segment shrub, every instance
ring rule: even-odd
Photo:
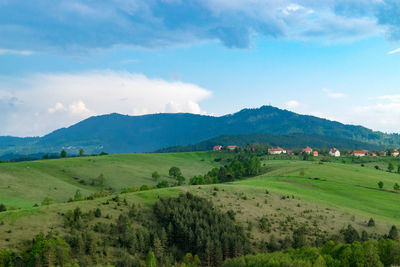
[[[0,212],[3,212],[7,210],[6,206],[4,204],[0,203]]]
[[[368,221],[368,227],[372,227],[375,226],[375,223],[373,218],[369,218],[371,219]]]

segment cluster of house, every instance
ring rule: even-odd
[[[286,150],[278,146],[279,147],[275,147],[268,149],[268,153],[272,155],[276,155],[283,154],[293,155],[295,151],[291,150]],[[312,149],[311,147],[307,146],[307,147],[302,149],[301,151],[303,154],[314,155],[312,156],[317,156],[319,155],[318,151]],[[337,157],[341,156],[340,155],[340,151],[338,150],[339,149],[333,148],[329,151],[329,155]]]
[[[283,154],[294,155],[294,151],[292,150],[287,150],[278,146],[277,147],[273,147],[268,149],[268,153],[272,155],[278,155]],[[352,156],[360,157],[369,156],[376,157],[378,153],[372,152],[367,151],[369,150],[353,150],[351,153]],[[302,149],[300,153],[305,154],[316,156],[320,155],[319,154],[317,150],[313,150],[311,147],[307,146],[307,147]],[[331,148],[329,151],[329,155],[332,156],[336,157],[340,157],[341,155],[340,151],[336,148]],[[230,151],[235,151],[238,147],[235,145],[229,145],[225,148]],[[394,150],[391,152],[391,156],[398,157],[400,154],[398,150]],[[219,145],[215,146],[214,146],[213,150],[216,151],[221,151],[223,148],[223,146]],[[386,156],[388,152],[384,151],[380,151],[378,152],[380,156]]]

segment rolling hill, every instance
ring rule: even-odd
[[[101,171],[107,174],[108,182],[116,187],[128,184],[155,183],[147,173],[155,169],[164,174],[171,164],[181,166],[183,173],[188,176],[205,172],[218,164],[213,159],[215,154],[220,157],[222,153],[199,152],[195,153],[113,155],[101,157],[88,157],[17,163],[1,163],[0,168],[0,179],[7,179],[9,188],[0,188],[0,203],[6,203],[7,207],[12,207],[16,199],[20,199],[22,209],[0,212],[0,247],[17,251],[22,248],[40,232],[67,239],[72,233],[66,225],[66,218],[71,214],[83,213],[91,215],[85,222],[91,231],[90,240],[97,240],[100,248],[105,237],[104,227],[121,224],[124,215],[131,214],[131,207],[140,207],[142,214],[133,222],[134,229],[144,229],[140,222],[157,221],[153,211],[154,204],[164,197],[175,197],[182,193],[189,192],[210,201],[216,209],[234,215],[235,222],[242,227],[253,244],[259,245],[279,238],[279,242],[292,237],[295,230],[300,226],[306,226],[309,231],[308,241],[312,242],[322,236],[328,238],[337,234],[351,223],[358,232],[365,231],[372,238],[377,238],[387,233],[391,225],[398,225],[400,221],[397,205],[400,195],[393,187],[400,177],[398,173],[392,173],[373,167],[377,164],[387,165],[387,160],[396,161],[391,158],[367,158],[359,160],[371,161],[361,165],[350,158],[344,158],[331,162],[309,161],[287,158],[275,160],[261,159],[268,167],[268,172],[259,176],[222,184],[183,186],[130,193],[89,200],[32,207],[30,204],[48,194],[55,198],[59,195],[58,202],[63,202],[74,190],[80,189],[85,195],[99,188],[83,185],[73,179],[75,175],[87,179]],[[119,259],[118,249],[107,243],[107,253],[95,260],[103,266],[114,263]],[[375,226],[368,226],[368,220],[372,217],[375,222]],[[93,213],[97,209],[101,209],[101,215],[96,217]],[[379,189],[377,185],[378,180],[384,182],[383,188]],[[266,222],[266,228],[262,227],[262,221]],[[15,188],[22,189],[16,193]]]
[[[179,167],[185,177],[189,178],[209,170],[220,165],[213,160],[216,156],[221,157],[221,153],[203,152],[194,153],[148,154],[125,154],[89,157],[85,157],[21,162],[13,163],[0,163],[0,202],[10,207],[21,208],[31,207],[35,204],[39,204],[47,196],[51,198],[56,202],[64,202],[74,195],[78,188],[85,197],[104,188],[114,192],[119,192],[124,188],[135,186],[137,189],[144,184],[154,186],[158,182],[151,178],[152,172],[156,171],[161,175],[160,180],[169,180],[168,173],[169,168],[173,166]],[[102,174],[105,182],[102,186],[91,184],[97,178]]]
[[[0,138],[0,155],[9,153],[20,154],[46,153],[57,152],[64,148],[70,153],[76,153],[81,147],[88,153],[97,153],[103,151],[110,153],[124,153],[149,152],[172,146],[182,146],[199,142],[223,135],[263,134],[280,135],[300,134],[325,136],[339,138],[381,146],[400,146],[400,137],[396,134],[387,134],[370,130],[362,126],[346,125],[341,123],[306,115],[300,115],[286,110],[282,110],[271,106],[264,106],[256,109],[245,109],[233,114],[218,117],[189,114],[156,114],[140,116],[132,116],[113,114],[92,117],[66,128],[62,128],[40,138],[31,138],[23,139],[6,137]]]
[[[215,145],[220,145],[227,146],[232,144],[244,147],[248,144],[267,144],[271,146],[281,146],[287,148],[302,148],[306,146],[310,146],[316,148],[328,148],[335,147],[339,149],[365,149],[373,151],[382,149],[384,146],[342,138],[336,137],[306,134],[275,135],[263,134],[248,134],[246,135],[224,135],[194,144],[183,146],[168,147],[157,151],[162,153],[169,152],[179,152],[202,151],[212,150]]]

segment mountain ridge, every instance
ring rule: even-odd
[[[41,152],[58,152],[63,149],[75,154],[81,147],[88,153],[96,153],[102,151],[106,151],[110,153],[122,153],[151,152],[168,147],[190,145],[224,135],[235,135],[258,134],[283,135],[298,134],[336,137],[387,147],[400,146],[400,138],[398,134],[388,134],[357,125],[350,125],[313,116],[300,114],[270,106],[263,106],[259,108],[249,108],[243,109],[238,112],[217,117],[213,116],[187,113],[162,113],[137,116],[132,116],[115,113],[90,117],[69,127],[56,130],[42,137],[23,139],[14,139],[11,148],[7,142],[1,142],[6,137],[0,137],[0,155],[6,153],[31,154]]]

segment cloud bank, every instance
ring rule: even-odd
[[[299,0],[295,1],[283,0],[167,0],[111,0],[107,1],[97,0],[38,0],[34,1],[18,0],[1,0],[0,5],[0,47],[4,49],[15,49],[25,51],[51,51],[107,48],[120,45],[150,48],[217,40],[228,47],[245,48],[251,46],[253,37],[258,36],[304,40],[317,38],[330,41],[368,37],[386,32],[388,39],[400,40],[400,0]]]
[[[0,78],[0,110],[2,114],[0,118],[1,130],[0,135],[10,134],[23,136],[32,135],[41,135],[53,130],[75,123],[90,116],[117,112],[122,114],[137,115],[165,112],[187,112],[201,114],[206,113],[199,107],[199,102],[211,96],[211,92],[196,85],[182,82],[173,82],[157,79],[151,79],[143,75],[124,72],[102,71],[79,74],[64,73],[60,74],[42,74],[32,75],[22,78]]]

